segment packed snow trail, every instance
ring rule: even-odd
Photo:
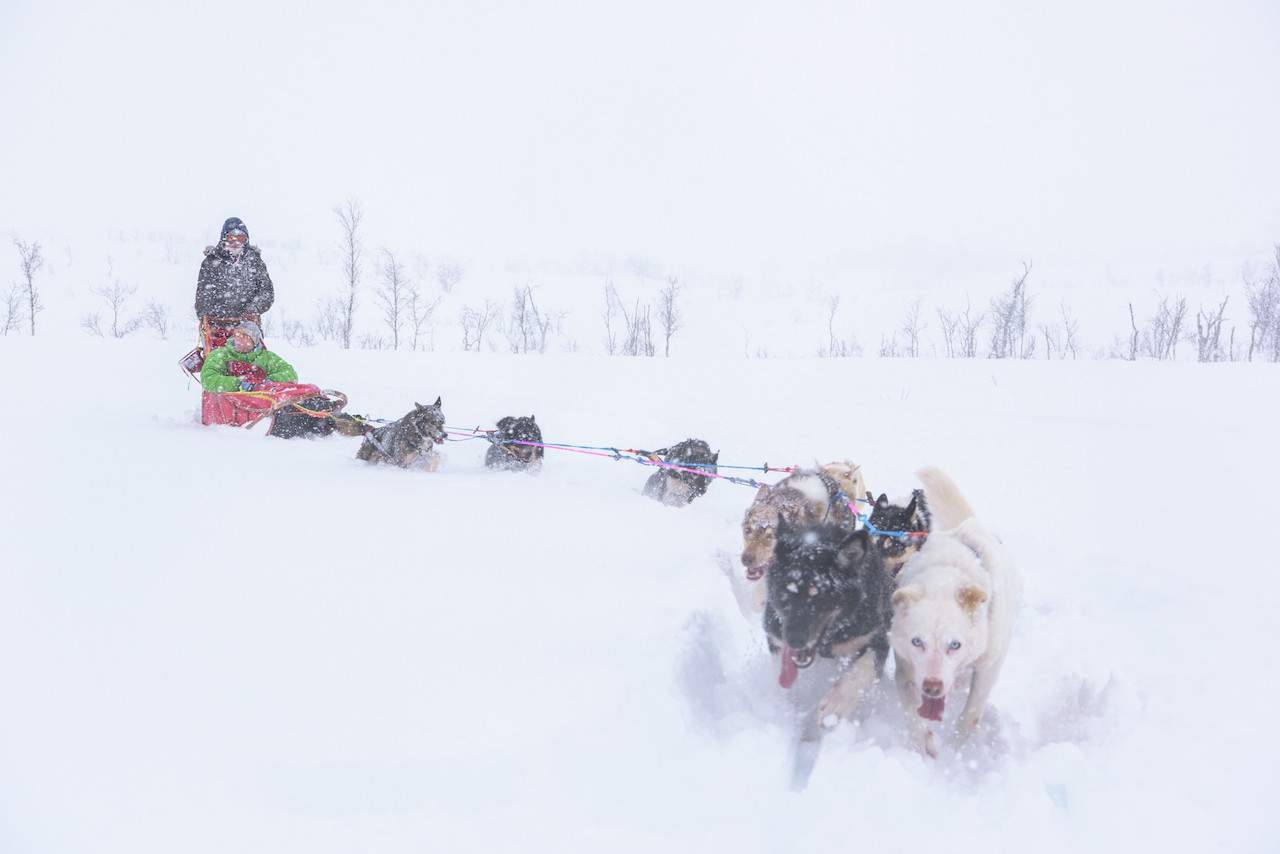
[[[720,565],[740,549],[738,523],[752,490],[718,482],[690,508],[667,509],[638,495],[648,469],[550,451],[540,477],[484,471],[482,441],[447,445],[445,470],[432,476],[358,464],[353,439],[287,442],[194,423],[199,393],[178,375],[175,343],[4,339],[0,357],[12,370],[0,425],[0,675],[0,850],[14,854],[77,852],[621,851],[793,851],[946,845],[948,851],[1122,849],[1270,851],[1280,842],[1275,821],[1257,800],[1277,782],[1270,720],[1280,686],[1265,652],[1279,581],[1261,537],[1275,516],[1261,489],[1280,475],[1273,447],[1275,369],[1262,365],[881,361],[698,361],[296,351],[289,354],[304,378],[349,393],[353,410],[392,418],[439,393],[451,423],[488,423],[503,415],[535,413],[548,441],[589,436],[632,447],[660,446],[692,435],[708,439],[724,459],[803,463],[849,458],[863,464],[871,490],[905,495],[920,464],[944,466],[1022,565],[1028,597],[994,702],[992,734],[965,754],[928,762],[902,745],[890,691],[862,726],[841,725],[827,738],[804,794],[788,794],[792,716],[757,627],[743,620]]]

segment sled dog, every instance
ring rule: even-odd
[[[686,471],[661,468],[649,476],[643,488],[643,494],[670,506],[684,506],[705,493],[712,478]],[[652,452],[651,457],[660,459],[666,463],[686,466],[712,474],[716,473],[715,464],[718,460],[718,452],[712,453],[708,443],[700,439],[690,438],[669,447]]]
[[[955,727],[962,742],[977,729],[1009,648],[1015,616],[1021,600],[1021,580],[1001,541],[981,524],[951,478],[937,468],[927,468],[918,472],[932,513],[933,529],[923,547],[908,561],[898,577],[898,588],[892,597],[893,617],[890,638],[895,660],[895,681],[917,745],[930,756],[937,756],[937,743],[929,722],[942,722],[949,693],[960,680],[969,679],[969,694]]]
[[[871,493],[866,493],[870,506],[869,521],[872,527],[885,531],[916,533],[927,533],[930,529],[931,519],[924,490],[916,489],[905,506],[892,503],[883,492],[877,499],[872,500]],[[912,555],[922,547],[926,537],[903,538],[877,535],[875,538],[887,571],[895,578]]]
[[[493,435],[494,443],[486,451],[484,463],[487,468],[513,471],[525,471],[536,474],[541,469],[544,451],[541,445],[543,438],[534,416],[524,417],[505,416],[497,422],[497,429]],[[539,443],[535,444],[515,444],[520,442]]]
[[[790,689],[803,669],[820,657],[836,660],[839,674],[805,725],[814,731],[819,723],[828,725],[854,714],[864,694],[882,674],[889,649],[891,583],[867,532],[830,522],[795,529],[782,517],[777,522],[775,555],[766,572],[767,599],[763,619],[770,650],[776,657],[781,688]]]
[[[742,527],[744,545],[741,557],[747,579],[753,581],[763,577],[773,557],[778,519],[784,519],[792,528],[809,527],[828,520],[852,525],[854,518],[840,494],[852,498],[865,493],[865,485],[859,465],[845,461],[831,463],[812,470],[797,470],[776,484],[761,486],[743,518]]]
[[[433,472],[439,469],[442,459],[434,446],[443,443],[446,435],[444,429],[445,420],[439,396],[431,406],[424,406],[415,402],[414,409],[398,420],[367,433],[356,457],[373,464],[387,463],[406,468],[420,469]]]

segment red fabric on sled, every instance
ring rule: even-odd
[[[310,384],[263,382],[253,391],[243,392],[202,392],[202,423],[206,425],[250,426],[269,414],[272,409],[281,404],[292,402],[321,394],[320,387]]]

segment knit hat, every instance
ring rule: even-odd
[[[222,227],[219,240],[220,243],[225,240],[228,234],[234,231],[244,234],[246,241],[248,240],[248,234],[247,229],[242,220],[236,217],[231,217],[226,220]]]
[[[232,332],[242,331],[252,339],[254,343],[254,350],[261,349],[263,345],[263,333],[258,323],[248,320],[244,320],[239,323]]]

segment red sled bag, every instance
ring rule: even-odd
[[[206,425],[223,425],[239,427],[250,427],[277,410],[294,402],[322,394],[321,389],[317,386],[309,384],[265,382],[253,391],[221,392],[202,392],[202,423]]]

